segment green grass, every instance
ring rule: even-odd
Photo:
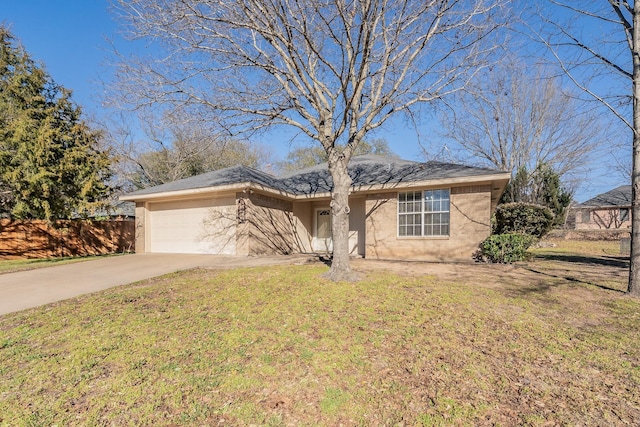
[[[559,253],[581,255],[594,255],[599,256],[613,255],[617,256],[620,255],[620,244],[619,240],[604,241],[602,240],[594,240],[590,241],[586,240],[572,240],[556,239],[550,238],[545,241],[556,244],[557,246],[553,247],[533,249],[532,252],[537,253]]]
[[[68,257],[37,259],[6,259],[0,260],[0,274],[9,273],[20,271],[29,270],[54,266],[91,260],[101,257],[108,256],[114,256],[112,255],[100,255],[98,256]]]
[[[490,425],[638,425],[640,421],[640,303],[617,292],[524,270],[514,279],[512,266],[496,266],[489,287],[486,278],[455,282],[429,275],[405,277],[387,272],[374,272],[358,283],[331,283],[320,278],[325,266],[263,267],[227,271],[193,270],[64,302],[0,317],[0,426],[91,425],[223,425],[467,426]]]

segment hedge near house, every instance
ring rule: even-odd
[[[515,234],[503,234],[493,235],[483,241],[480,245],[480,254],[479,258],[483,261],[494,263],[511,263],[525,260],[528,255],[527,250],[536,239],[532,236],[523,234]]]
[[[494,234],[511,234],[515,233],[529,235],[536,238],[540,238],[547,234],[551,229],[554,222],[555,216],[549,208],[544,206],[528,203],[516,202],[499,205],[496,210],[495,217],[495,227]]]
[[[499,205],[496,210],[494,228],[494,234],[481,243],[477,258],[482,261],[496,263],[511,263],[524,260],[528,257],[527,249],[537,240],[541,238],[549,232],[553,226],[556,215],[547,207],[535,204],[518,202]]]

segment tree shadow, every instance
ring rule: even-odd
[[[624,294],[625,291],[591,281],[582,279],[575,277],[566,275],[554,274],[529,267],[524,267],[525,270],[548,277],[565,280],[571,282],[592,286],[605,290]],[[531,294],[543,294],[555,287],[547,281],[540,280],[538,284],[533,286],[519,287],[515,292],[522,295]]]
[[[536,254],[534,258],[550,261],[557,261],[575,264],[575,263],[586,264],[594,266],[603,266],[621,268],[629,268],[629,257],[624,255],[618,256],[592,256],[569,254]]]
[[[131,251],[134,241],[135,226],[133,220],[117,221],[96,221],[75,219],[50,222],[38,220],[13,220],[5,219],[0,221],[0,258],[42,258],[99,255]]]
[[[553,261],[567,264],[572,266],[572,268],[566,268],[570,271],[575,270],[575,265],[582,265],[586,267],[603,267],[625,269],[629,268],[629,258],[624,256],[593,256],[570,254],[536,254],[534,259],[549,261]],[[531,265],[523,265],[522,268],[533,273],[548,277],[596,287],[605,290],[623,294],[625,291],[590,280],[569,274],[565,274],[555,271],[545,271],[541,268],[537,268]],[[547,281],[541,280],[536,285],[519,288],[516,293],[523,294],[543,294],[554,286]]]

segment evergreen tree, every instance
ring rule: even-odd
[[[536,204],[547,207],[551,210],[554,216],[552,225],[554,226],[563,224],[566,216],[566,212],[572,198],[572,193],[561,185],[559,175],[554,171],[552,167],[545,163],[540,163],[534,171],[530,172],[524,167],[519,168],[515,175],[509,183],[501,199],[500,203],[508,203],[519,202]]]
[[[110,175],[110,159],[108,153],[98,148],[101,133],[91,130],[81,119],[81,109],[71,101],[71,92],[55,83],[42,67],[33,61],[5,27],[0,27],[0,214],[16,218],[41,219],[53,220],[70,217],[74,213],[85,214],[100,205],[110,192],[106,182]]]

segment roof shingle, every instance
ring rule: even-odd
[[[630,185],[624,185],[598,195],[578,205],[578,207],[618,207],[631,206],[632,196],[632,190]]]
[[[235,166],[136,191],[128,194],[127,199],[133,196],[212,187],[250,182],[297,195],[301,195],[328,192],[333,189],[333,182],[328,169],[327,162],[278,177],[244,166]],[[353,186],[358,187],[391,183],[396,184],[441,179],[489,175],[501,172],[491,169],[431,161],[423,163],[373,155],[364,155],[352,157],[349,167],[349,173],[353,181]]]

